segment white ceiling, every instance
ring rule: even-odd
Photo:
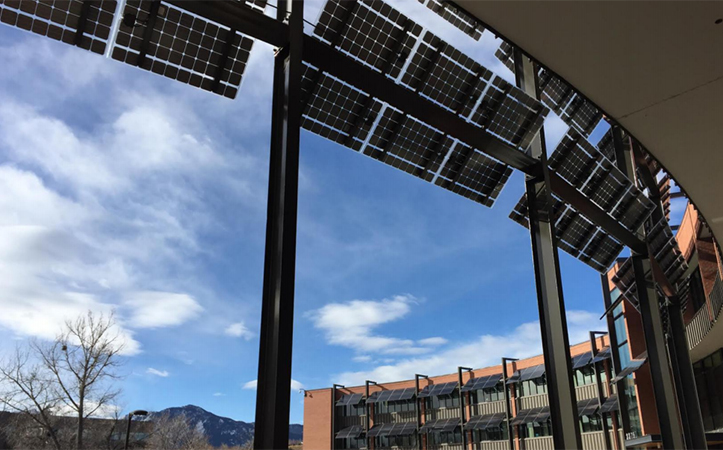
[[[456,2],[557,73],[596,103],[634,135],[668,170],[689,195],[718,237],[723,238],[723,95],[723,24],[714,24],[717,19],[723,19],[723,2],[663,1],[656,2],[588,1],[494,1],[463,0]]]

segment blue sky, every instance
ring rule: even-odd
[[[4,352],[28,338],[52,339],[62,319],[88,311],[114,311],[126,343],[120,409],[159,409],[191,403],[238,420],[253,421],[263,263],[270,113],[272,49],[257,42],[238,98],[233,101],[19,30],[0,26],[0,233],[0,350]],[[486,208],[304,131],[301,151],[292,422],[302,422],[304,396],[297,389],[360,383],[368,377],[380,382],[421,374],[453,373],[458,365],[482,366],[496,363],[501,356],[528,356],[541,351],[528,231],[506,218],[523,191],[523,177],[515,172],[492,209]],[[583,341],[590,329],[603,329],[599,274],[561,251],[560,257],[572,342]],[[492,57],[497,44],[489,32],[477,43],[412,0],[394,4],[490,68],[509,78],[511,74]],[[548,120],[548,143],[552,148],[565,129],[557,118]],[[309,2],[306,17],[316,20],[321,2]]]

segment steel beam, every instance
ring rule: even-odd
[[[463,384],[463,372],[466,371],[470,372],[474,369],[471,368],[458,366],[458,390],[460,401],[460,422],[463,449],[467,450],[467,435],[464,427],[466,420],[464,394],[462,390]]]
[[[578,449],[582,448],[578,414],[572,374],[568,334],[558,257],[557,245],[551,208],[552,202],[549,171],[546,160],[544,133],[541,131],[532,142],[529,149],[531,156],[539,161],[542,168],[541,176],[534,177],[526,177],[526,190],[528,203],[529,219],[542,339],[553,435],[554,449]],[[514,57],[516,82],[527,94],[539,99],[537,72],[532,61],[523,57],[519,50],[515,50]]]
[[[300,104],[302,72],[303,0],[279,1],[277,12],[279,21],[284,20],[289,12],[288,43],[276,56],[274,66],[272,121],[264,277],[263,288],[254,448],[258,450],[282,449],[288,447],[288,440],[293,330],[299,154],[301,110]]]
[[[514,362],[519,359],[502,357],[501,361],[502,369],[502,379],[504,391],[505,401],[505,412],[507,424],[508,432],[508,450],[514,450],[514,444],[513,429],[511,423],[512,418],[511,415],[511,408],[510,395],[507,384],[508,375],[507,368],[507,362]]]
[[[419,379],[422,378],[429,380],[429,377],[426,375],[415,374],[415,387],[416,391],[415,400],[416,426],[416,440],[416,446],[418,450],[422,450],[422,437],[420,432],[421,422],[421,413],[419,393],[420,391]]]

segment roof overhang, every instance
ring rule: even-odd
[[[547,66],[589,98],[637,138],[680,184],[703,215],[717,237],[723,236],[723,202],[719,199],[723,190],[723,74],[723,59],[719,50],[723,47],[723,24],[714,23],[723,16],[723,3],[688,1],[658,2],[620,2],[598,1],[573,2],[519,1],[487,1],[464,0],[456,2],[483,21],[492,29]]]

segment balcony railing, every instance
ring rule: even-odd
[[[702,341],[711,330],[720,313],[723,306],[723,284],[717,272],[713,288],[710,294],[710,311],[706,304],[698,310],[691,321],[686,327],[686,332],[689,349],[692,349]],[[711,312],[713,319],[711,321]]]
[[[460,418],[460,411],[459,407],[453,407],[451,408],[427,409],[425,416],[426,421],[432,420],[443,419]]]
[[[427,446],[427,450],[463,450],[463,445],[460,443],[456,444],[449,444],[433,445],[429,445]]]
[[[520,397],[520,409],[523,410],[548,406],[548,398],[547,394],[537,394],[539,395],[525,396]]]
[[[476,450],[509,450],[509,440],[503,440],[501,441],[485,441],[476,443],[475,446]]]
[[[375,424],[384,423],[412,422],[416,422],[417,416],[415,411],[405,411],[401,412],[381,413],[374,414],[373,418]]]
[[[585,385],[579,386],[575,388],[577,401],[585,400],[593,398],[597,398],[597,386],[594,384]]]
[[[504,399],[499,401],[489,402],[485,402],[477,404],[472,405],[472,415],[484,415],[505,412],[505,403]]]
[[[335,423],[338,430],[352,426],[356,425],[365,426],[365,415],[359,416],[337,416],[335,419]]]
[[[542,437],[528,438],[524,439],[524,446],[525,450],[554,450],[554,445],[552,436],[545,436],[547,437]]]

